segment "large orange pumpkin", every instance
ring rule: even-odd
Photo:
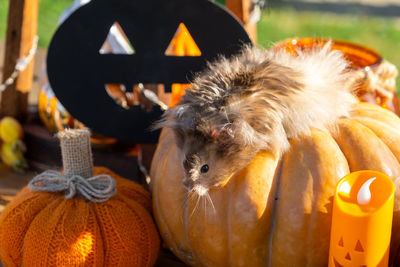
[[[179,160],[173,134],[170,130],[164,130],[160,138],[151,169],[153,197],[153,211],[161,234],[165,242],[172,252],[185,262],[193,266],[327,266],[332,209],[332,202],[335,186],[340,178],[352,171],[367,169],[380,171],[391,177],[397,186],[400,175],[400,119],[393,113],[376,105],[365,103],[359,103],[354,106],[350,118],[339,119],[335,130],[331,132],[314,129],[309,136],[291,140],[291,149],[282,156],[275,156],[267,151],[259,153],[247,167],[232,176],[225,186],[209,189],[210,200],[189,195],[182,185],[183,171]],[[395,202],[392,241],[392,258],[397,253],[400,243],[400,192],[398,189]]]

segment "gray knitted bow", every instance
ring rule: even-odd
[[[116,182],[111,176],[103,174],[88,178],[84,178],[78,175],[72,175],[71,177],[67,177],[56,171],[48,170],[33,178],[28,185],[29,188],[36,191],[55,192],[65,192],[65,198],[69,199],[75,196],[77,193],[87,199],[93,202],[104,202],[116,194]]]

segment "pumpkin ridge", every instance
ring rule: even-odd
[[[133,216],[136,218],[135,223],[136,223],[140,225],[140,229],[147,229],[147,231],[141,231],[140,239],[142,244],[146,245],[146,250],[138,250],[146,253],[144,258],[144,262],[148,264],[145,265],[150,266],[152,263],[149,261],[152,257],[151,252],[154,251],[153,246],[158,246],[158,244],[153,244],[152,242],[148,242],[152,240],[151,235],[151,233],[150,235],[151,230],[148,226],[151,222],[151,220],[147,220],[147,223],[144,218],[145,215],[147,219],[146,209],[138,203],[134,201],[131,201],[131,203],[123,201],[123,202],[127,208],[131,211]],[[138,210],[142,213],[139,217],[138,211]],[[151,219],[151,215],[149,214],[149,215]]]
[[[342,126],[339,127],[340,133],[335,133],[333,136],[349,163],[350,171],[357,171],[363,169],[373,169],[378,168],[375,170],[383,172],[393,179],[394,177],[400,176],[400,164],[393,153],[381,139],[369,128],[360,123],[355,120],[345,118],[338,121]],[[367,155],[367,153],[371,153],[369,156],[374,155],[370,152],[361,149],[360,136],[355,136],[355,131],[362,132],[362,138],[369,139],[368,142],[369,147],[372,147],[372,142],[375,146],[380,146],[381,149],[375,149],[377,153],[385,154],[386,158],[384,161],[375,160],[374,162],[381,164],[378,166],[369,167],[365,165],[372,164],[371,160]],[[359,152],[357,158],[352,157],[354,152],[347,146],[351,144],[356,146],[351,149],[357,148]],[[388,161],[395,161],[398,166],[391,168],[387,168],[392,162]],[[346,139],[351,138],[355,140],[349,140],[350,143],[343,143],[347,141],[343,137],[344,135]],[[397,176],[394,172],[398,172]]]
[[[65,217],[65,215],[64,213],[62,217],[61,215],[56,224],[55,230],[53,233],[53,235],[49,242],[50,244],[48,247],[52,250],[56,251],[61,247],[60,244],[64,240],[60,239],[56,239],[55,237],[61,235],[62,237],[63,229],[62,230],[63,223],[60,223],[60,221],[64,221]],[[49,255],[54,257],[47,257],[46,260],[46,266],[57,266],[57,259],[55,254],[51,254]]]
[[[280,186],[281,179],[283,167],[284,159],[284,155],[286,152],[285,153],[281,155],[280,155],[276,170],[277,170],[274,175],[275,185],[274,184],[275,189],[274,190],[275,192],[272,210],[271,215],[271,220],[270,229],[268,232],[268,238],[269,236],[268,244],[267,261],[268,259],[267,266],[268,267],[270,267],[272,263],[273,232],[274,232],[276,224],[277,212],[277,205],[279,200]],[[290,143],[292,142],[290,139]],[[272,187],[271,190],[272,192]]]
[[[397,131],[396,127],[393,126],[395,125],[390,124],[385,121],[379,120],[376,118],[364,116],[353,116],[349,119],[354,120],[362,124],[368,128],[369,128],[373,131],[370,127],[363,123],[363,121],[368,121],[373,122],[379,124],[381,124],[395,131]],[[400,128],[400,125],[399,126]]]
[[[159,169],[163,170],[164,169],[166,164],[166,160],[163,160],[162,164],[158,164],[156,169],[154,172],[156,173],[152,176],[155,177],[156,177],[156,181],[153,182],[153,188],[152,186],[153,196],[153,203],[158,203],[159,201],[158,196],[160,196],[156,193],[158,190],[158,180],[161,179],[157,174]],[[166,153],[165,152],[167,159],[169,155],[171,150],[172,150],[172,146],[169,146],[169,147]],[[167,225],[165,226],[170,234],[172,234],[171,233],[168,228],[167,224],[164,220],[163,223],[163,225]],[[158,207],[157,205],[153,204],[153,209]],[[156,217],[156,221],[161,220],[161,218]],[[159,213],[161,214],[161,212],[159,209]],[[152,167],[151,169],[153,169]]]
[[[151,191],[153,191],[154,180],[153,182],[154,177],[158,177],[154,174],[157,172],[159,164],[156,165],[158,167],[154,167],[157,162],[158,163],[161,160],[165,158],[165,156],[171,148],[171,146],[168,146],[168,149],[161,149],[164,147],[158,146],[157,146],[151,163],[150,174],[151,179],[150,186]],[[165,128],[161,131],[160,135],[159,140],[162,140],[162,138],[167,137],[170,139],[174,140],[172,130]]]
[[[293,140],[292,148],[285,154],[279,190],[278,212],[274,232],[272,248],[272,265],[283,266],[326,266],[326,257],[328,257],[330,225],[328,223],[330,217],[324,214],[324,207],[330,203],[329,196],[333,195],[336,183],[343,175],[349,172],[347,161],[335,141],[327,132],[314,129],[309,136]],[[322,186],[328,189],[327,193],[315,191],[316,186]],[[328,214],[332,211],[328,208]]]
[[[313,226],[314,226],[312,222],[318,218],[318,215],[317,200],[315,189],[317,187],[317,183],[314,179],[315,175],[311,174],[312,179],[309,179],[308,188],[309,190],[307,191],[311,204],[311,208],[309,216],[306,217],[304,227],[307,234],[306,233],[305,247],[304,245],[305,250],[304,257],[303,261],[305,266],[310,266],[309,257],[310,254],[313,254],[312,247]],[[316,163],[320,162],[320,161],[319,157],[316,161]]]
[[[95,210],[94,212],[93,207],[89,206],[88,211],[88,219],[84,229],[90,233],[89,229],[91,229],[94,234],[95,232],[95,237],[93,241],[94,242],[93,249],[88,256],[88,258],[92,259],[93,263],[92,267],[93,266],[105,265],[104,264],[104,246],[102,243],[100,236],[100,227],[97,222],[96,217]],[[97,246],[101,246],[102,255],[99,255],[99,251],[98,253],[99,247]]]
[[[350,112],[350,118],[357,117],[375,119],[379,121],[384,122],[387,124],[400,131],[400,118],[394,113],[379,106],[368,103],[358,103],[354,105]]]
[[[33,222],[30,218],[26,218],[26,210],[32,211],[33,210],[26,207],[36,207],[34,214],[29,215],[34,218],[47,206],[46,200],[40,205],[35,205],[30,201],[40,200],[42,201],[47,199],[51,199],[51,194],[38,194],[35,192],[30,191],[29,187],[25,187],[16,197],[11,203],[12,205],[8,206],[0,216],[5,219],[0,220],[0,226],[6,228],[7,226],[4,227],[5,222],[18,217],[19,216],[15,216],[22,211],[22,217],[26,222],[24,228],[20,233],[24,233],[24,237],[20,240],[21,244],[19,246],[20,248],[16,251],[23,251],[24,248],[23,243],[31,226]],[[22,265],[22,258],[20,257],[20,253],[15,257],[12,256],[12,254],[7,253],[13,262],[17,262],[16,265],[18,266]],[[20,197],[26,197],[25,192],[31,195],[27,198],[24,198],[22,202],[18,202]],[[13,240],[15,243],[15,235],[14,236]],[[0,229],[0,233],[4,231]],[[18,224],[21,225],[19,220]],[[4,237],[0,237],[0,241],[1,239]],[[14,251],[13,249],[9,251]],[[34,204],[38,204],[37,202]],[[7,211],[10,210],[10,212]],[[0,247],[3,248],[3,246]]]
[[[320,211],[318,206],[320,199],[318,192],[323,191],[321,184],[315,177],[319,177],[319,174],[311,174],[312,178],[309,180],[312,184],[310,192],[311,196],[311,215],[307,221],[307,233],[306,242],[307,240],[306,252],[304,256],[304,261],[306,266],[313,266],[313,262],[310,262],[312,258],[311,256],[314,254],[312,241],[313,239],[314,227],[318,227],[312,223],[321,217],[319,213]],[[322,155],[316,159],[316,164],[323,164],[321,159]],[[317,147],[315,138],[313,139],[314,145],[312,146]],[[315,131],[313,135],[315,136]],[[330,134],[325,132],[323,133]]]
[[[145,198],[139,199],[138,201],[137,197],[136,199],[137,195],[132,194],[128,196],[127,197],[129,188],[127,191],[125,191],[119,190],[120,194],[115,198],[117,199],[121,202],[126,202],[124,203],[130,202],[131,199],[135,199],[134,200],[138,205],[142,207],[151,215],[152,215],[151,201],[150,204],[150,208],[147,206],[149,206]],[[132,191],[131,189],[129,193],[134,193],[133,189]],[[117,189],[119,189],[118,187],[117,185]]]
[[[279,167],[281,156],[267,151],[262,151],[254,157],[251,163],[233,176],[227,185],[229,188],[220,193],[220,198],[226,205],[219,205],[222,210],[227,205],[230,220],[226,235],[229,242],[225,250],[230,250],[229,262],[230,266],[240,266],[244,264],[251,266],[265,265],[268,253],[268,241],[270,237],[271,221],[265,218],[271,218],[272,207],[275,203],[277,174]],[[228,221],[220,226],[221,230],[225,231]],[[257,245],[255,249],[250,249],[253,245]],[[247,194],[252,191],[254,194]]]
[[[114,257],[117,252],[111,253],[106,257],[112,263],[105,263],[106,266],[120,266],[112,262],[116,258],[123,262],[125,258],[129,257],[132,263],[133,259],[135,262],[134,266],[149,266],[155,263],[151,261],[153,255],[150,253],[144,255],[142,247],[145,244],[150,243],[150,246],[147,246],[148,250],[158,248],[158,244],[154,242],[154,248],[152,245],[150,235],[144,231],[139,231],[137,235],[139,238],[128,244],[121,242],[123,233],[121,227],[117,228],[114,226],[118,220],[114,215],[120,214],[113,210],[117,207],[131,211],[135,211],[128,215],[135,217],[133,219],[140,218],[138,212],[133,210],[136,208],[143,213],[146,218],[148,218],[150,224],[151,218],[150,214],[146,214],[146,209],[138,203],[133,200],[129,203],[122,201],[118,196],[111,201],[109,201],[107,205],[103,204],[98,207],[97,211],[101,211],[100,217],[101,215],[110,220],[105,220],[101,222],[109,222],[108,224],[104,223],[101,225],[100,229],[104,228],[103,235],[112,236],[112,238],[106,238],[113,243],[119,243],[124,245],[120,257]],[[149,230],[149,225],[146,225],[144,220],[135,220],[135,225],[140,224],[141,228],[135,227],[135,229]],[[143,236],[143,232],[148,235],[147,241]],[[153,257],[154,262],[157,257]],[[154,234],[158,237],[157,233]],[[119,239],[119,242],[115,241]]]
[[[4,219],[2,220],[3,222],[1,223],[3,223],[9,219],[11,217],[17,213],[19,213],[24,210],[25,207],[29,205],[30,205],[29,201],[33,201],[42,196],[38,195],[34,194],[35,195],[31,195],[28,199],[27,197],[24,201],[18,203],[14,203],[17,205],[10,207],[11,208],[9,213],[7,213],[3,212]],[[37,212],[41,212],[39,208]],[[8,211],[8,206],[7,209]],[[14,204],[13,202],[12,204]],[[1,238],[1,234],[0,236]]]
[[[66,200],[67,208],[63,216],[62,228],[63,240],[65,244],[64,248],[59,254],[59,261],[57,266],[69,266],[73,265],[96,266],[95,262],[102,260],[103,256],[101,243],[101,238],[99,238],[99,229],[95,224],[95,216],[91,208],[91,205],[87,205],[89,202],[81,198],[77,198],[70,200]]]
[[[225,206],[220,206],[218,200],[222,200],[226,190],[226,186],[231,186],[229,183],[219,189],[211,188],[208,192],[211,198],[214,199],[215,207],[215,213],[207,213],[208,204],[205,196],[201,196],[194,193],[187,203],[188,211],[185,220],[187,227],[184,234],[187,239],[188,237],[189,246],[193,250],[189,252],[183,251],[182,256],[194,266],[219,266],[219,262],[221,258],[220,253],[216,253],[212,259],[207,259],[203,257],[206,253],[223,248],[226,248],[227,242],[225,232],[228,227],[226,211],[219,209]],[[221,225],[222,224],[226,226],[219,231],[220,228],[215,226],[215,224]],[[229,257],[226,250],[224,250],[224,260]],[[201,238],[201,242],[196,242],[197,238]],[[213,244],[211,250],[209,244]],[[217,227],[219,229],[215,231]]]
[[[280,194],[282,190],[286,189],[286,184],[288,179],[283,180],[283,170],[288,168],[285,166],[291,164],[292,153],[296,153],[295,146],[302,145],[303,141],[300,145],[300,139],[296,138],[291,140],[291,145],[289,150],[283,155],[282,164],[282,172],[279,181],[279,185],[278,190]],[[272,261],[276,256],[277,258],[280,251],[278,246],[278,254],[276,252],[277,249],[274,249],[279,240],[280,236],[276,234],[272,236],[272,244],[270,248],[271,252],[271,256],[270,260]],[[297,232],[304,232],[307,227],[309,219],[304,217],[300,224],[301,230],[297,230]],[[279,217],[278,211],[275,215],[276,221],[274,222],[274,226],[273,232],[277,232],[279,235],[279,232],[276,227],[280,225],[278,221],[280,216]],[[276,204],[276,208],[279,212],[279,205],[284,205],[288,201],[284,198],[280,197]],[[302,260],[298,262],[304,263],[305,253],[301,253]],[[299,164],[304,165],[304,158],[298,160]],[[307,247],[307,244],[305,244],[299,248],[304,252],[305,247]],[[274,261],[273,267],[277,263]],[[288,215],[285,219],[289,220]],[[294,255],[286,254],[289,256],[293,256]],[[311,136],[306,136],[311,139]],[[298,204],[303,205],[303,202]],[[307,242],[307,239],[303,240]],[[275,250],[274,254],[273,250]],[[308,189],[308,182],[307,187]],[[279,265],[279,260],[278,263]]]
[[[117,236],[120,241],[121,237],[116,233],[115,228],[115,224],[114,220],[110,217],[109,207],[108,207],[110,202],[115,201],[114,199],[110,199],[107,204],[103,203],[97,203],[93,206],[99,226],[100,232],[104,240],[109,241],[104,244],[104,266],[119,266],[119,262],[116,257],[112,257],[112,256],[108,248],[110,245],[108,242],[116,240],[113,238],[111,239],[105,238],[106,234]],[[124,244],[122,241],[120,244],[122,247]],[[112,225],[107,225],[110,221]],[[118,261],[113,263],[113,260]],[[125,251],[127,249],[124,247]]]
[[[1,233],[4,233],[1,229],[11,219],[14,219],[15,214],[20,213],[26,209],[24,208],[28,206],[32,203],[29,202],[34,200],[40,197],[40,195],[33,194],[28,198],[23,201],[24,202],[15,203],[11,209],[11,206],[6,208],[7,209],[3,211],[2,216],[0,216],[1,220],[0,221],[0,242],[2,242],[3,236]],[[7,256],[13,261],[16,266],[21,265],[21,264],[22,263],[18,262],[19,257],[15,258],[14,258],[12,254],[6,253]],[[24,233],[24,238],[21,239],[21,241],[26,238],[25,237],[27,232],[27,229],[29,229],[30,224],[26,224],[24,228],[20,233]],[[41,209],[37,209],[35,213],[35,215],[41,211]],[[21,243],[20,250],[23,250],[22,241]],[[5,255],[1,251],[0,254]],[[7,212],[10,208],[10,210],[7,214]],[[12,241],[15,241],[15,237],[14,240]],[[11,203],[14,204],[14,202]]]
[[[354,117],[353,119],[360,123],[372,131],[388,148],[391,151],[400,164],[400,136],[396,134],[397,129],[386,123],[382,121],[378,121],[378,120],[374,118],[360,117]]]
[[[148,231],[145,231],[141,233],[140,238],[141,242],[146,246],[146,249],[141,251],[146,252],[144,256],[144,262],[148,263],[145,265],[149,265],[149,260],[151,257],[151,253],[150,255],[152,244],[147,240],[151,240],[150,236],[148,235]],[[132,212],[134,217],[136,218],[135,223],[139,223],[143,230],[147,228],[146,225],[147,225],[142,219],[142,217],[138,216],[137,212],[132,208],[128,206]],[[146,235],[145,237],[142,235]],[[138,207],[137,208],[140,206],[138,205],[137,204]]]
[[[231,179],[226,186],[229,186],[228,194],[229,198],[229,204],[227,208],[228,209],[225,209],[226,212],[224,217],[226,218],[228,227],[225,228],[225,236],[227,236],[227,242],[228,252],[229,266],[234,266],[233,258],[232,245],[232,238],[230,234],[228,234],[232,232],[232,224],[233,220],[232,215],[234,208],[233,202],[234,196],[233,192],[235,191],[234,188],[237,184],[236,182],[237,178],[237,174],[230,178]],[[232,184],[232,186],[229,185]]]
[[[182,218],[182,223],[184,228],[185,238],[186,240],[189,245],[189,250],[192,251],[194,250],[192,249],[189,234],[189,227],[188,225],[190,221],[189,212],[189,196],[190,198],[189,192],[186,192],[184,196],[184,202]],[[188,260],[185,254],[186,252],[181,250],[179,247],[175,247],[180,255],[186,260]],[[195,253],[189,252],[192,257],[192,259],[196,263],[198,259],[197,258]],[[162,165],[162,169],[164,169],[166,162],[165,162],[163,167]],[[171,235],[171,231],[168,230],[168,231]],[[197,260],[194,260],[193,258],[196,258]],[[168,151],[167,155],[167,157],[169,153]],[[164,227],[168,227],[168,225]]]
[[[194,196],[188,193],[190,192],[186,192],[185,195],[184,206],[183,223],[185,235],[185,239],[186,239],[189,246],[190,251],[188,252],[184,251],[180,246],[178,247],[177,248],[182,257],[187,261],[191,259],[193,261],[197,263],[199,260],[201,263],[201,257],[199,258],[197,254],[193,252],[193,248],[191,244],[192,244],[190,236],[190,228],[189,226],[192,219],[193,214],[193,210],[190,213],[190,198]],[[192,209],[198,208],[196,206]],[[189,255],[186,254],[189,253]]]
[[[187,263],[194,263],[197,257],[195,253],[191,253],[191,258],[186,255],[187,251],[193,251],[188,235],[188,230],[187,225],[183,224],[183,227],[185,235],[185,246],[189,248],[183,250],[181,244],[179,247],[175,240],[180,239],[175,236],[174,231],[171,231],[170,222],[166,220],[166,215],[162,212],[158,203],[161,202],[160,198],[159,187],[160,179],[164,178],[158,174],[165,172],[165,169],[168,163],[168,159],[174,151],[174,146],[169,146],[166,151],[162,151],[164,156],[156,166],[152,165],[152,169],[154,172],[153,178],[155,178],[152,184],[153,184],[153,211],[155,215],[155,219],[159,228],[160,233],[163,237],[170,249],[178,254],[177,256],[183,261]],[[180,219],[182,222],[187,221],[188,215],[188,200],[184,198],[183,207],[183,212]],[[165,131],[165,136],[167,136],[168,131]]]
[[[5,210],[0,214],[0,218],[7,218],[11,215],[16,214],[17,211],[14,211],[14,209],[18,209],[20,210],[19,206],[23,204],[24,203],[28,203],[25,205],[31,205],[30,201],[34,201],[39,199],[40,198],[47,198],[51,197],[49,194],[45,195],[41,195],[37,194],[34,192],[29,192],[30,190],[29,188],[25,187],[14,199],[18,201],[11,201],[7,206]],[[31,195],[26,198],[25,192]],[[21,197],[19,196],[24,197],[22,201],[18,198]],[[40,210],[38,207],[38,212],[40,212]],[[24,212],[22,216],[25,216]]]
[[[317,252],[314,247],[312,241],[314,240],[315,230],[318,226],[317,222],[322,219],[323,214],[327,214],[329,217],[329,211],[332,215],[332,209],[327,208],[327,211],[324,213],[319,206],[324,199],[324,195],[326,188],[326,181],[323,183],[321,175],[316,174],[312,174],[312,179],[309,180],[312,184],[310,192],[311,194],[311,200],[312,204],[311,209],[311,215],[307,222],[307,244],[306,249],[307,253],[305,254],[304,261],[306,266],[312,266],[316,264],[313,261],[313,254]],[[322,159],[324,155],[320,155],[316,160],[317,165],[324,164]],[[338,151],[343,155],[343,153],[337,145]],[[341,178],[342,177],[337,177],[336,182]],[[332,138],[333,142],[332,145],[336,145],[336,144]],[[327,234],[326,236],[329,236],[330,230]],[[328,249],[329,247],[329,237],[328,239]],[[345,165],[349,166],[348,165],[347,160]],[[317,147],[316,143],[314,146]]]
[[[34,240],[35,242],[32,241],[32,238],[26,238],[31,235],[42,236],[47,236],[43,233],[38,234],[34,231],[30,229],[33,228],[38,229],[35,226],[41,218],[41,216],[49,210],[52,210],[52,214],[51,218],[55,218],[59,214],[59,210],[64,211],[63,206],[65,206],[65,202],[64,199],[55,199],[35,216],[26,232],[25,238],[36,244],[24,244],[24,251],[22,261],[22,265],[29,266],[57,266],[57,260],[47,256],[54,256],[54,254],[50,253],[46,253],[47,257],[39,257],[42,264],[34,261],[34,259],[37,259],[30,254],[26,254],[25,249],[27,252],[39,254],[40,250],[44,248],[50,248],[55,251],[60,245],[54,246],[54,239],[56,235],[60,230],[58,229],[60,226],[59,222],[63,219],[60,215],[55,223],[54,220],[47,220],[46,228],[50,233],[50,226],[55,226],[51,228],[52,230],[52,235],[50,239],[43,238]],[[31,246],[40,249],[26,249],[25,248]],[[59,239],[57,243],[58,244],[60,243],[61,239]],[[49,264],[49,261],[54,261]],[[42,244],[39,244],[41,240]]]

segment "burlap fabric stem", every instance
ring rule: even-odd
[[[71,198],[77,195],[81,196],[93,202],[102,202],[107,200],[116,194],[116,182],[110,175],[98,175],[93,177],[93,164],[90,140],[90,132],[87,130],[73,130],[67,129],[57,135],[60,140],[64,171],[65,175],[55,171],[46,171],[34,178],[29,184],[29,188],[36,191],[57,192],[65,192],[65,198]]]

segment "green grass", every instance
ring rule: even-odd
[[[259,42],[262,46],[269,47],[274,43],[281,40],[293,37],[327,37],[347,40],[363,44],[371,47],[381,52],[384,57],[400,66],[400,53],[398,53],[398,46],[400,43],[400,19],[391,19],[375,17],[368,17],[360,15],[338,15],[325,13],[311,12],[297,12],[289,8],[275,8],[263,12],[262,19],[258,25],[258,36]],[[58,18],[62,11],[72,3],[72,0],[40,0],[40,4],[38,32],[40,37],[39,46],[45,48],[47,47],[57,27]],[[0,0],[0,39],[5,39],[7,13],[9,0]],[[225,0],[216,0],[216,2],[223,3]]]
[[[39,9],[38,33],[39,37],[39,46],[43,48],[47,47],[57,27],[58,18],[62,11],[66,8],[72,4],[73,0],[40,0]],[[7,20],[8,6],[9,0],[0,0],[0,39],[5,39]]]
[[[8,6],[9,0],[0,0],[0,39],[5,39],[5,35],[7,24],[7,18]]]
[[[281,40],[294,37],[322,37],[352,41],[372,48],[381,53],[383,57],[393,63],[399,68],[400,66],[400,55],[399,51],[400,43],[400,19],[364,16],[360,15],[339,15],[327,13],[313,12],[298,12],[288,8],[275,8],[268,11],[264,12],[261,20],[258,25],[258,41],[261,46],[268,47]]]
[[[63,10],[71,5],[73,1],[71,0],[40,0],[39,9],[39,22],[38,26],[39,40],[39,46],[43,47],[47,47],[57,27],[58,18]]]
[[[338,15],[329,13],[315,12],[299,12],[287,7],[273,7],[267,11],[264,11],[262,18],[258,25],[258,34],[259,44],[267,48],[281,40],[294,37],[326,37],[351,41],[371,47],[380,52],[384,58],[395,64],[400,69],[400,54],[398,51],[400,44],[400,18],[390,18],[363,16],[362,14],[346,15]],[[43,48],[47,47],[57,27],[58,18],[62,11],[71,4],[74,0],[40,0],[39,21],[38,27],[39,41],[39,46]],[[7,13],[9,0],[0,0],[0,39],[5,39]],[[214,0],[222,5],[225,0]]]

